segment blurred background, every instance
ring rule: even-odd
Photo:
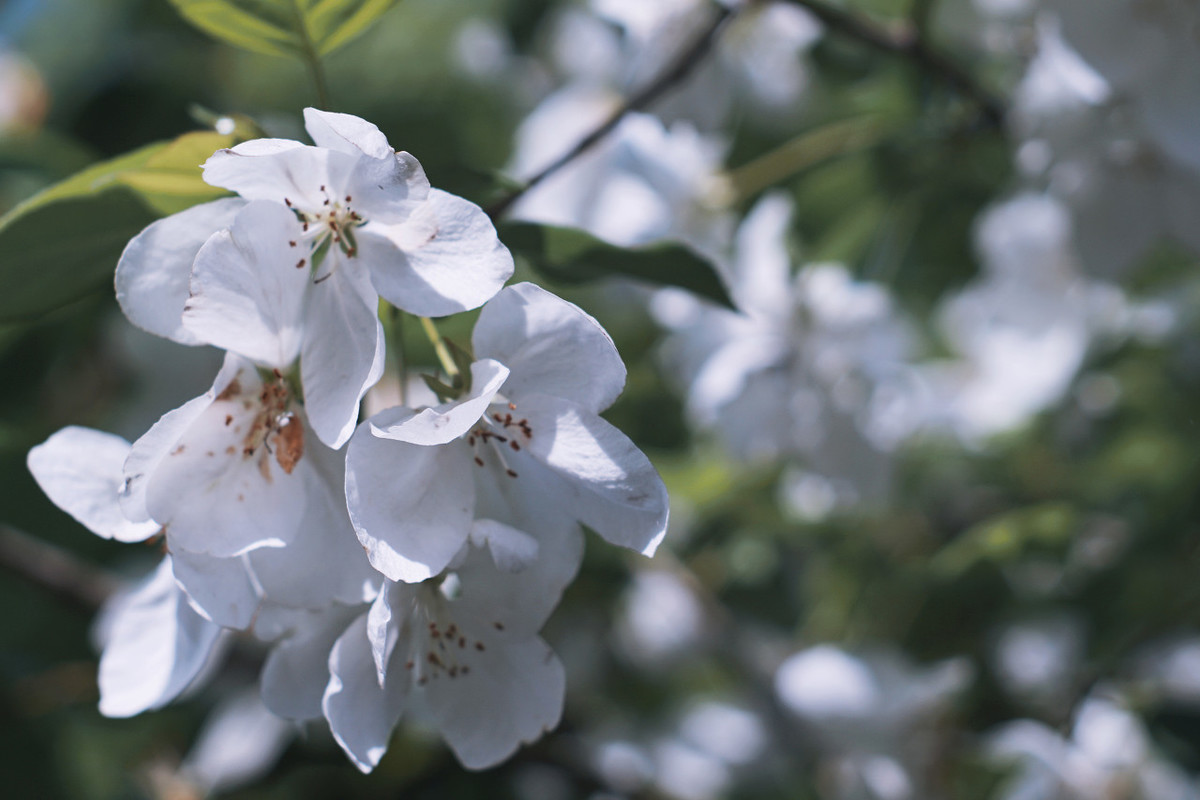
[[[891,800],[942,798],[1161,800],[1200,798],[1200,337],[1200,54],[1200,10],[1191,0],[781,0],[722,5],[703,0],[405,0],[325,61],[332,109],[365,117],[421,160],[433,184],[488,206],[553,161],[648,85],[663,90],[589,150],[518,199],[509,217],[583,229],[619,248],[680,244],[712,262],[738,311],[675,288],[615,277],[566,282],[518,258],[518,272],[580,304],[608,328],[630,368],[626,393],[605,416],[648,452],[672,492],[672,529],[655,559],[631,556],[589,536],[587,560],[544,633],[568,668],[563,724],[497,769],[466,773],[432,733],[403,723],[378,770],[360,776],[321,727],[299,730],[262,716],[252,697],[262,652],[239,640],[221,672],[180,703],[127,721],[97,713],[95,617],[108,587],[143,573],[157,558],[152,549],[98,540],[47,501],[25,469],[26,452],[64,424],[85,424],[135,439],[162,414],[208,388],[220,354],[159,341],[125,322],[104,279],[48,312],[0,321],[0,693],[0,774],[9,797],[82,798],[605,798]],[[318,101],[303,64],[235,49],[190,26],[166,0],[8,0],[0,5],[0,212],[92,163],[232,117],[278,137],[303,138],[300,109]],[[27,569],[57,554],[68,585],[50,586]],[[5,292],[19,291],[21,251],[0,254]],[[444,330],[465,341],[472,315],[459,315]],[[90,221],[64,213],[62,236]],[[418,341],[411,357],[434,363]]]

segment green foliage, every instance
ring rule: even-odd
[[[110,276],[124,247],[132,237],[157,218],[221,196],[225,191],[208,185],[201,180],[200,164],[215,150],[233,144],[232,137],[206,132],[193,132],[168,142],[156,143],[93,166],[29,198],[0,219],[0,323],[30,319],[78,298]]]
[[[186,19],[204,31],[231,44],[255,52],[278,56],[293,56],[306,60],[332,52],[362,33],[378,18],[396,4],[399,0],[170,0]]]
[[[735,306],[712,263],[682,245],[668,244],[629,249],[614,246],[580,230],[520,222],[508,222],[497,226],[501,239],[517,256],[522,257],[544,278],[564,284],[578,284],[609,277],[628,277],[659,286],[673,286],[688,290],[699,296],[730,308]]]

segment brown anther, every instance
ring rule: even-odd
[[[511,410],[516,410],[516,406],[514,403],[510,402],[508,404],[508,408]]]
[[[476,438],[474,434],[468,435],[468,444],[473,447],[475,446],[476,442]]]
[[[410,670],[414,669],[414,663],[412,660],[408,660],[405,664],[405,669]]]
[[[345,202],[349,203],[350,201],[351,203],[352,198],[350,195],[346,195],[345,198]]]
[[[507,469],[506,472],[507,475],[512,478],[517,478],[518,474],[514,471],[511,469]]]
[[[475,462],[478,466],[483,467],[484,465],[484,461],[479,456],[475,456],[474,459]]]
[[[460,636],[458,640],[458,645],[460,649],[465,647],[466,640],[465,637]]]
[[[509,443],[512,450],[517,451],[521,449],[517,441],[513,440]]]
[[[230,444],[225,450],[225,455],[234,455],[236,452],[236,448]]]
[[[233,416],[231,415],[226,415],[225,420],[224,422],[225,426],[229,426],[232,422],[233,420]]]
[[[292,247],[296,247],[297,245],[296,241],[291,241],[290,239],[289,244],[289,246]]]
[[[496,630],[501,631],[502,631],[506,628],[504,626],[501,622],[497,621],[493,623],[493,624]]]
[[[354,257],[356,254],[356,248],[350,248],[347,252],[347,256],[350,257]]]
[[[486,649],[483,643],[478,641],[475,644],[475,649],[478,651],[483,651]]]
[[[320,185],[319,190],[319,191],[324,192],[326,191],[326,189],[325,185]]]
[[[309,227],[309,223],[306,221],[302,223],[302,231],[307,232]]]
[[[290,208],[292,207],[292,203],[291,203],[290,199],[289,199],[285,197],[284,200],[286,206]]]

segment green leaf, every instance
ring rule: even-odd
[[[208,132],[194,132],[168,142],[157,143],[92,166],[26,200],[0,218],[0,323],[26,320],[71,302],[112,276],[118,257],[130,239],[159,217],[223,196],[227,192],[202,182],[200,164],[217,149],[234,143],[231,137]]]
[[[170,0],[179,12],[195,26],[224,41],[251,51],[278,56],[293,56],[306,60],[329,53],[365,31],[370,24],[396,4],[399,0]]]
[[[631,278],[661,286],[673,286],[688,290],[701,297],[730,308],[734,305],[723,282],[710,262],[681,244],[664,244],[628,249],[614,246],[580,230],[519,222],[507,222],[499,225],[500,237],[514,253],[525,258],[540,274],[553,281],[571,284],[618,276]]]

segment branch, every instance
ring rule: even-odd
[[[1005,102],[985,88],[967,71],[952,59],[931,47],[916,25],[909,23],[886,25],[875,22],[861,15],[836,7],[823,0],[781,0],[805,9],[829,29],[877,50],[907,58],[929,75],[942,81],[979,106],[987,122],[996,127],[1002,127],[1006,113]]]
[[[117,586],[117,581],[100,569],[83,563],[67,551],[7,525],[0,523],[0,565],[77,608],[90,613],[98,609]]]
[[[733,8],[721,6],[711,22],[697,37],[667,68],[645,87],[631,96],[601,124],[569,150],[531,178],[521,187],[509,193],[487,208],[486,213],[494,220],[500,217],[523,195],[598,143],[621,123],[626,115],[632,112],[641,111],[686,78],[712,48],[722,27],[735,12]]]

